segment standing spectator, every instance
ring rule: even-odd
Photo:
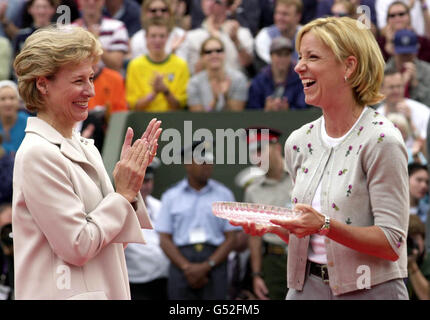
[[[154,230],[141,229],[146,241],[145,245],[132,243],[128,245],[125,251],[132,300],[167,300],[167,280],[169,261],[160,246],[160,235]],[[145,203],[148,213],[153,224],[155,225],[159,216],[161,202],[151,195],[154,185],[155,170],[160,164],[159,158],[154,158],[153,162],[148,166],[140,192]]]
[[[56,4],[56,0],[29,0],[27,4],[27,10],[31,17],[33,22],[31,26],[23,29],[20,29],[14,41],[14,56],[16,56],[20,51],[26,39],[35,31],[40,28],[45,27],[51,24],[51,20],[55,13]]]
[[[131,110],[141,110],[151,112],[158,112],[181,109],[185,107],[187,98],[186,89],[189,78],[189,72],[185,61],[174,54],[166,54],[165,48],[169,33],[167,21],[158,19],[152,19],[148,24],[146,32],[146,41],[149,51],[148,55],[143,55],[136,58],[131,61],[128,66],[126,80],[126,98]]]
[[[262,29],[257,35],[255,41],[255,50],[260,61],[260,65],[270,64],[271,60],[270,53],[270,45],[273,39],[281,36],[287,38],[291,41],[294,49],[296,35],[301,26],[299,24],[302,15],[303,5],[301,0],[278,0],[276,3],[274,15],[274,25]],[[294,61],[297,61],[297,54],[295,50],[292,57]]]
[[[165,48],[166,54],[174,53],[178,56],[185,59],[184,45],[185,35],[186,35],[185,30],[177,26],[173,25],[173,10],[171,4],[166,0],[146,0],[142,6],[141,12],[142,22],[142,29],[137,32],[131,39],[130,46],[131,44],[131,55],[134,59],[139,56],[148,54],[148,50],[146,40],[146,29],[149,21],[155,18],[163,19],[168,21],[169,33]]]
[[[25,129],[27,122],[28,114],[24,111],[19,111],[19,95],[17,87],[14,82],[8,80],[0,81],[0,133],[3,137],[3,143],[2,145],[6,152],[14,155],[18,149],[25,136]]]
[[[215,37],[211,37],[203,42],[200,52],[204,67],[204,70],[194,75],[190,80],[187,87],[188,105],[190,111],[215,111],[226,110],[239,111],[243,110],[247,99],[247,81],[245,76],[239,71],[226,69],[224,65],[225,57],[224,46],[221,40]]]
[[[379,32],[376,38],[386,62],[391,56],[394,56],[394,36],[397,31],[408,29],[412,30],[411,21],[410,9],[408,5],[401,1],[395,1],[388,6],[387,20],[387,24],[381,32]],[[417,35],[419,46],[417,55],[418,59],[430,62],[430,34],[426,36]]]
[[[291,194],[293,182],[290,176],[285,170],[285,161],[282,155],[282,147],[279,140],[282,133],[274,128],[248,128],[248,134],[247,139],[250,149],[260,157],[263,156],[268,157],[269,161],[268,169],[265,175],[252,182],[245,191],[244,202],[264,204],[285,207],[291,206]],[[249,246],[251,254],[251,263],[253,283],[253,290],[256,296],[260,299],[265,300],[269,298],[273,300],[284,300],[288,291],[286,275],[287,253],[287,244],[275,234],[267,233],[261,237],[257,236],[250,236],[249,241]],[[253,140],[249,129],[255,129],[259,130],[266,129],[270,131],[267,136],[257,132],[256,140]],[[268,140],[268,145],[263,150],[261,140]]]
[[[427,106],[419,102],[412,99],[405,98],[404,93],[405,89],[401,73],[394,69],[385,69],[383,83],[381,87],[381,92],[385,95],[385,99],[377,109],[378,112],[385,116],[389,115],[391,113],[399,113],[403,114],[408,122],[408,125],[411,129],[411,134],[408,141],[406,141],[406,146],[411,148],[415,140],[419,139],[423,143],[427,136],[427,130],[430,114],[430,108]]]
[[[186,59],[192,75],[202,70],[202,61],[199,59],[201,46],[204,41],[211,36],[219,37],[224,45],[226,56],[226,68],[241,71],[246,74],[246,69],[252,65],[253,55],[253,38],[249,29],[240,26],[238,20],[227,20],[228,8],[228,0],[201,0],[202,7],[208,7],[209,14],[202,24],[200,28],[189,31],[186,38]]]
[[[411,215],[416,215],[420,218],[423,223],[426,223],[426,218],[428,211],[430,208],[428,200],[429,184],[429,174],[426,166],[418,163],[413,163],[408,165],[409,185],[410,212]]]
[[[425,241],[426,235],[424,223],[416,216],[411,215],[409,218],[408,239],[408,279],[407,284],[410,300],[430,300],[430,253],[428,253],[425,247]]]
[[[9,79],[11,71],[12,51],[12,47],[10,42],[7,37],[0,36],[0,81]]]
[[[402,74],[403,81],[405,85],[405,96],[418,101],[430,107],[430,63],[421,60],[417,58],[418,46],[419,46],[417,36],[415,32],[408,29],[396,31],[394,39],[394,56],[387,61],[386,68],[394,68]]]
[[[118,20],[122,21],[125,25],[127,29],[130,39],[136,32],[140,30],[141,26],[141,22],[140,7],[138,3],[134,0],[105,0],[105,6],[103,10],[103,14],[108,17]]]
[[[187,177],[163,193],[160,215],[154,228],[160,233],[161,247],[171,261],[168,280],[168,291],[169,299],[187,299],[199,300],[226,299],[228,286],[227,269],[227,258],[235,243],[235,233],[238,229],[230,225],[227,220],[218,218],[213,215],[211,206],[214,201],[234,201],[234,197],[231,191],[218,182],[210,179],[213,169],[213,154],[209,151],[209,146],[203,145],[204,148],[198,157],[192,155],[197,147],[206,142],[194,142],[191,147],[183,150],[182,155],[185,160],[192,158],[192,164],[185,164]]]
[[[263,109],[266,111],[275,111],[293,109],[303,109],[307,107],[305,102],[302,83],[298,75],[294,70],[294,64],[291,56],[294,49],[290,40],[283,37],[278,37],[273,40],[270,46],[271,64],[267,66],[253,79],[249,90],[249,94],[246,109]]]
[[[129,45],[129,38],[127,30],[123,22],[117,20],[104,17],[102,13],[105,0],[78,0],[80,7],[82,18],[76,20],[73,24],[86,28],[89,31],[100,41],[103,49],[103,54],[101,58],[103,62],[106,66],[119,72],[121,72],[126,54],[128,53]]]

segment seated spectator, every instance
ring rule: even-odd
[[[10,41],[5,37],[0,36],[0,81],[3,80],[8,80],[10,77],[11,71],[12,51],[12,47]]]
[[[380,47],[385,60],[386,61],[394,55],[394,36],[397,31],[408,29],[412,29],[411,22],[411,16],[409,6],[401,1],[395,1],[389,5],[386,19],[387,23],[383,30],[377,35],[376,39]],[[430,62],[430,35],[426,36],[428,37],[417,35],[419,46],[417,55],[418,59]]]
[[[303,7],[301,0],[277,0],[274,13],[274,25],[262,29],[257,35],[255,41],[255,48],[257,56],[261,61],[258,64],[260,65],[258,69],[267,64],[271,63],[270,47],[272,40],[278,37],[285,37],[291,41],[294,49],[295,43],[295,37],[301,26],[299,24],[301,18]],[[297,54],[295,50],[292,56],[295,63],[297,60]]]
[[[360,6],[367,6],[370,10],[370,18],[373,25],[377,26],[377,16],[375,6],[375,0],[356,0],[352,1],[346,1],[353,5],[354,9],[354,14],[357,14],[356,8]],[[332,0],[318,0],[316,18],[327,16],[334,15],[332,11],[334,5],[338,2],[342,2],[344,1]],[[348,10],[348,16],[351,16],[352,12]]]
[[[417,215],[421,220],[424,224],[426,221],[426,217],[429,209],[430,209],[428,196],[429,186],[429,174],[426,166],[418,163],[413,163],[408,165],[409,184],[410,206],[410,215]]]
[[[125,25],[127,29],[130,39],[141,27],[141,22],[140,5],[134,0],[105,0],[105,6],[103,10],[103,15],[118,20],[122,21]]]
[[[24,8],[26,4],[26,0],[16,0],[12,1],[0,1],[0,35],[8,37],[10,40],[14,39],[19,30],[21,26],[21,12],[22,8]]]
[[[82,18],[76,20],[73,24],[83,27],[95,35],[99,40],[103,48],[103,54],[101,58],[103,62],[106,66],[119,72],[121,72],[126,54],[128,53],[129,45],[129,39],[127,30],[123,22],[113,19],[103,17],[102,12],[105,0],[78,0],[80,7]]]
[[[143,28],[136,33],[131,39],[130,45],[131,47],[131,54],[132,58],[148,54],[148,50],[146,40],[146,32],[145,30],[147,22],[155,18],[163,19],[169,21],[169,35],[165,47],[166,54],[174,53],[185,60],[184,44],[185,34],[185,30],[177,26],[173,26],[173,10],[168,0],[146,0],[142,6],[141,13]]]
[[[186,60],[192,74],[198,73],[203,68],[200,56],[200,51],[202,43],[211,36],[219,37],[223,43],[225,49],[226,67],[229,70],[238,70],[247,75],[247,68],[252,67],[253,55],[253,45],[254,41],[251,33],[249,29],[240,26],[238,21],[234,20],[227,20],[229,7],[228,0],[220,0],[216,1],[210,0],[201,0],[202,7],[208,7],[209,14],[202,24],[200,28],[188,31],[185,44],[186,48]]]
[[[26,39],[35,31],[40,28],[48,26],[51,24],[51,20],[55,13],[56,9],[56,0],[29,0],[28,2],[27,9],[28,13],[31,15],[33,23],[29,28],[20,29],[14,40],[14,57],[18,54],[23,46]]]
[[[419,136],[413,133],[410,123],[403,114],[399,113],[389,113],[386,117],[399,129],[401,133],[406,146],[407,151],[408,155],[408,164],[415,162],[425,165],[427,164],[427,160],[423,152],[425,148],[425,140],[417,137]]]
[[[263,69],[253,80],[249,89],[249,94],[246,109],[263,109],[266,111],[276,111],[292,109],[303,109],[307,107],[305,101],[302,83],[298,75],[294,70],[294,65],[292,61],[291,55],[294,49],[290,40],[283,37],[278,37],[272,41],[270,48],[271,58],[271,64]]]
[[[0,205],[4,203],[11,203],[12,201],[13,186],[12,184],[13,180],[13,176],[14,158],[11,154],[7,154],[2,145],[1,146],[2,140],[2,135],[0,135]]]
[[[397,31],[394,37],[394,56],[387,61],[386,68],[394,68],[402,74],[403,81],[405,85],[405,97],[413,99],[422,103],[430,107],[430,63],[424,61],[417,58],[418,46],[419,46],[417,36],[415,32],[407,29]]]
[[[345,0],[338,0],[340,1],[335,1],[331,7],[330,14],[333,16],[338,17],[342,17],[346,16],[350,17],[354,19],[357,15],[356,8],[355,4],[349,1]]]
[[[133,59],[128,66],[126,80],[126,98],[131,110],[139,110],[151,112],[161,112],[165,111],[182,109],[186,106],[187,97],[186,90],[189,79],[189,72],[185,61],[174,54],[166,54],[165,48],[169,33],[168,21],[157,19],[152,19],[148,24],[145,36],[149,53]]]
[[[418,35],[430,37],[430,17],[428,8],[430,5],[430,0],[418,0],[414,1],[406,0],[397,1],[389,0],[375,0],[375,6],[377,17],[378,29],[383,31],[388,22],[389,15],[388,8],[395,3],[402,2],[408,6],[410,15],[411,27]],[[402,9],[396,12],[399,13],[404,12],[404,10]],[[404,16],[402,15],[398,16],[399,18]]]
[[[225,69],[224,64],[225,59],[224,46],[221,40],[215,37],[211,37],[202,43],[201,54],[204,70],[194,75],[190,80],[187,88],[188,106],[190,111],[195,111],[199,112],[204,111],[219,111],[224,110],[239,111],[243,110],[247,99],[247,79],[240,71]]]
[[[10,203],[0,204],[0,286],[0,300],[14,300],[14,263],[13,250],[12,227],[12,207]]]
[[[14,155],[18,149],[25,135],[25,131],[28,115],[25,111],[19,111],[19,95],[17,87],[14,82],[8,80],[0,81],[0,133],[3,137],[3,141],[2,145],[6,152],[7,153]]]
[[[424,224],[417,216],[411,215],[409,221],[407,245],[408,249],[408,275],[407,284],[410,300],[430,300],[430,253],[426,252],[425,243],[426,233]]]
[[[412,131],[413,135],[412,139],[420,139],[425,140],[427,137],[427,130],[430,114],[430,108],[427,106],[415,100],[406,98],[404,94],[405,91],[401,73],[394,69],[389,68],[384,71],[384,79],[381,88],[381,92],[385,95],[385,99],[377,109],[378,112],[385,116],[391,113],[400,113],[404,115]],[[408,141],[406,146],[411,147],[412,145],[412,141]]]
[[[167,278],[169,265],[169,261],[160,246],[160,236],[155,230],[142,229],[146,244],[129,243],[125,251],[127,266],[132,300],[167,300]],[[143,184],[140,191],[153,225],[155,225],[159,216],[161,202],[151,195],[154,185],[155,170],[160,166],[160,160],[155,157],[153,161],[147,168]]]

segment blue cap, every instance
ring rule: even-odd
[[[413,30],[405,29],[397,31],[394,37],[394,50],[396,54],[416,54],[418,51],[418,38],[416,34]]]

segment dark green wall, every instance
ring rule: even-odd
[[[107,171],[111,174],[115,165],[118,160],[125,133],[128,126],[132,127],[135,133],[135,138],[140,136],[153,116],[162,121],[163,129],[176,128],[181,134],[183,147],[184,127],[185,121],[191,121],[193,132],[200,128],[208,128],[216,138],[216,129],[231,129],[235,130],[252,126],[266,126],[278,129],[284,133],[281,139],[282,146],[290,133],[304,124],[313,120],[322,115],[319,109],[314,108],[304,111],[271,112],[247,111],[236,113],[228,112],[206,113],[176,112],[159,113],[133,112],[120,113],[114,114],[111,118],[103,150],[103,157]],[[182,179],[186,175],[182,164],[174,164],[166,165],[162,163],[156,174],[154,196],[159,198],[164,191],[174,183]],[[234,184],[234,179],[237,173],[248,165],[244,164],[215,164],[213,178],[227,185],[234,193],[237,201],[242,201],[242,190]],[[160,156],[163,149],[169,142],[159,140],[158,156]],[[239,163],[239,142],[237,138],[236,159]],[[223,145],[227,146],[227,140]]]

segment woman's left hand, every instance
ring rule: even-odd
[[[288,230],[299,238],[303,238],[304,237],[318,232],[323,225],[325,221],[325,217],[310,206],[305,204],[296,204],[294,210],[295,211],[300,211],[301,213],[295,218],[291,220],[280,220],[274,219],[270,221]]]

